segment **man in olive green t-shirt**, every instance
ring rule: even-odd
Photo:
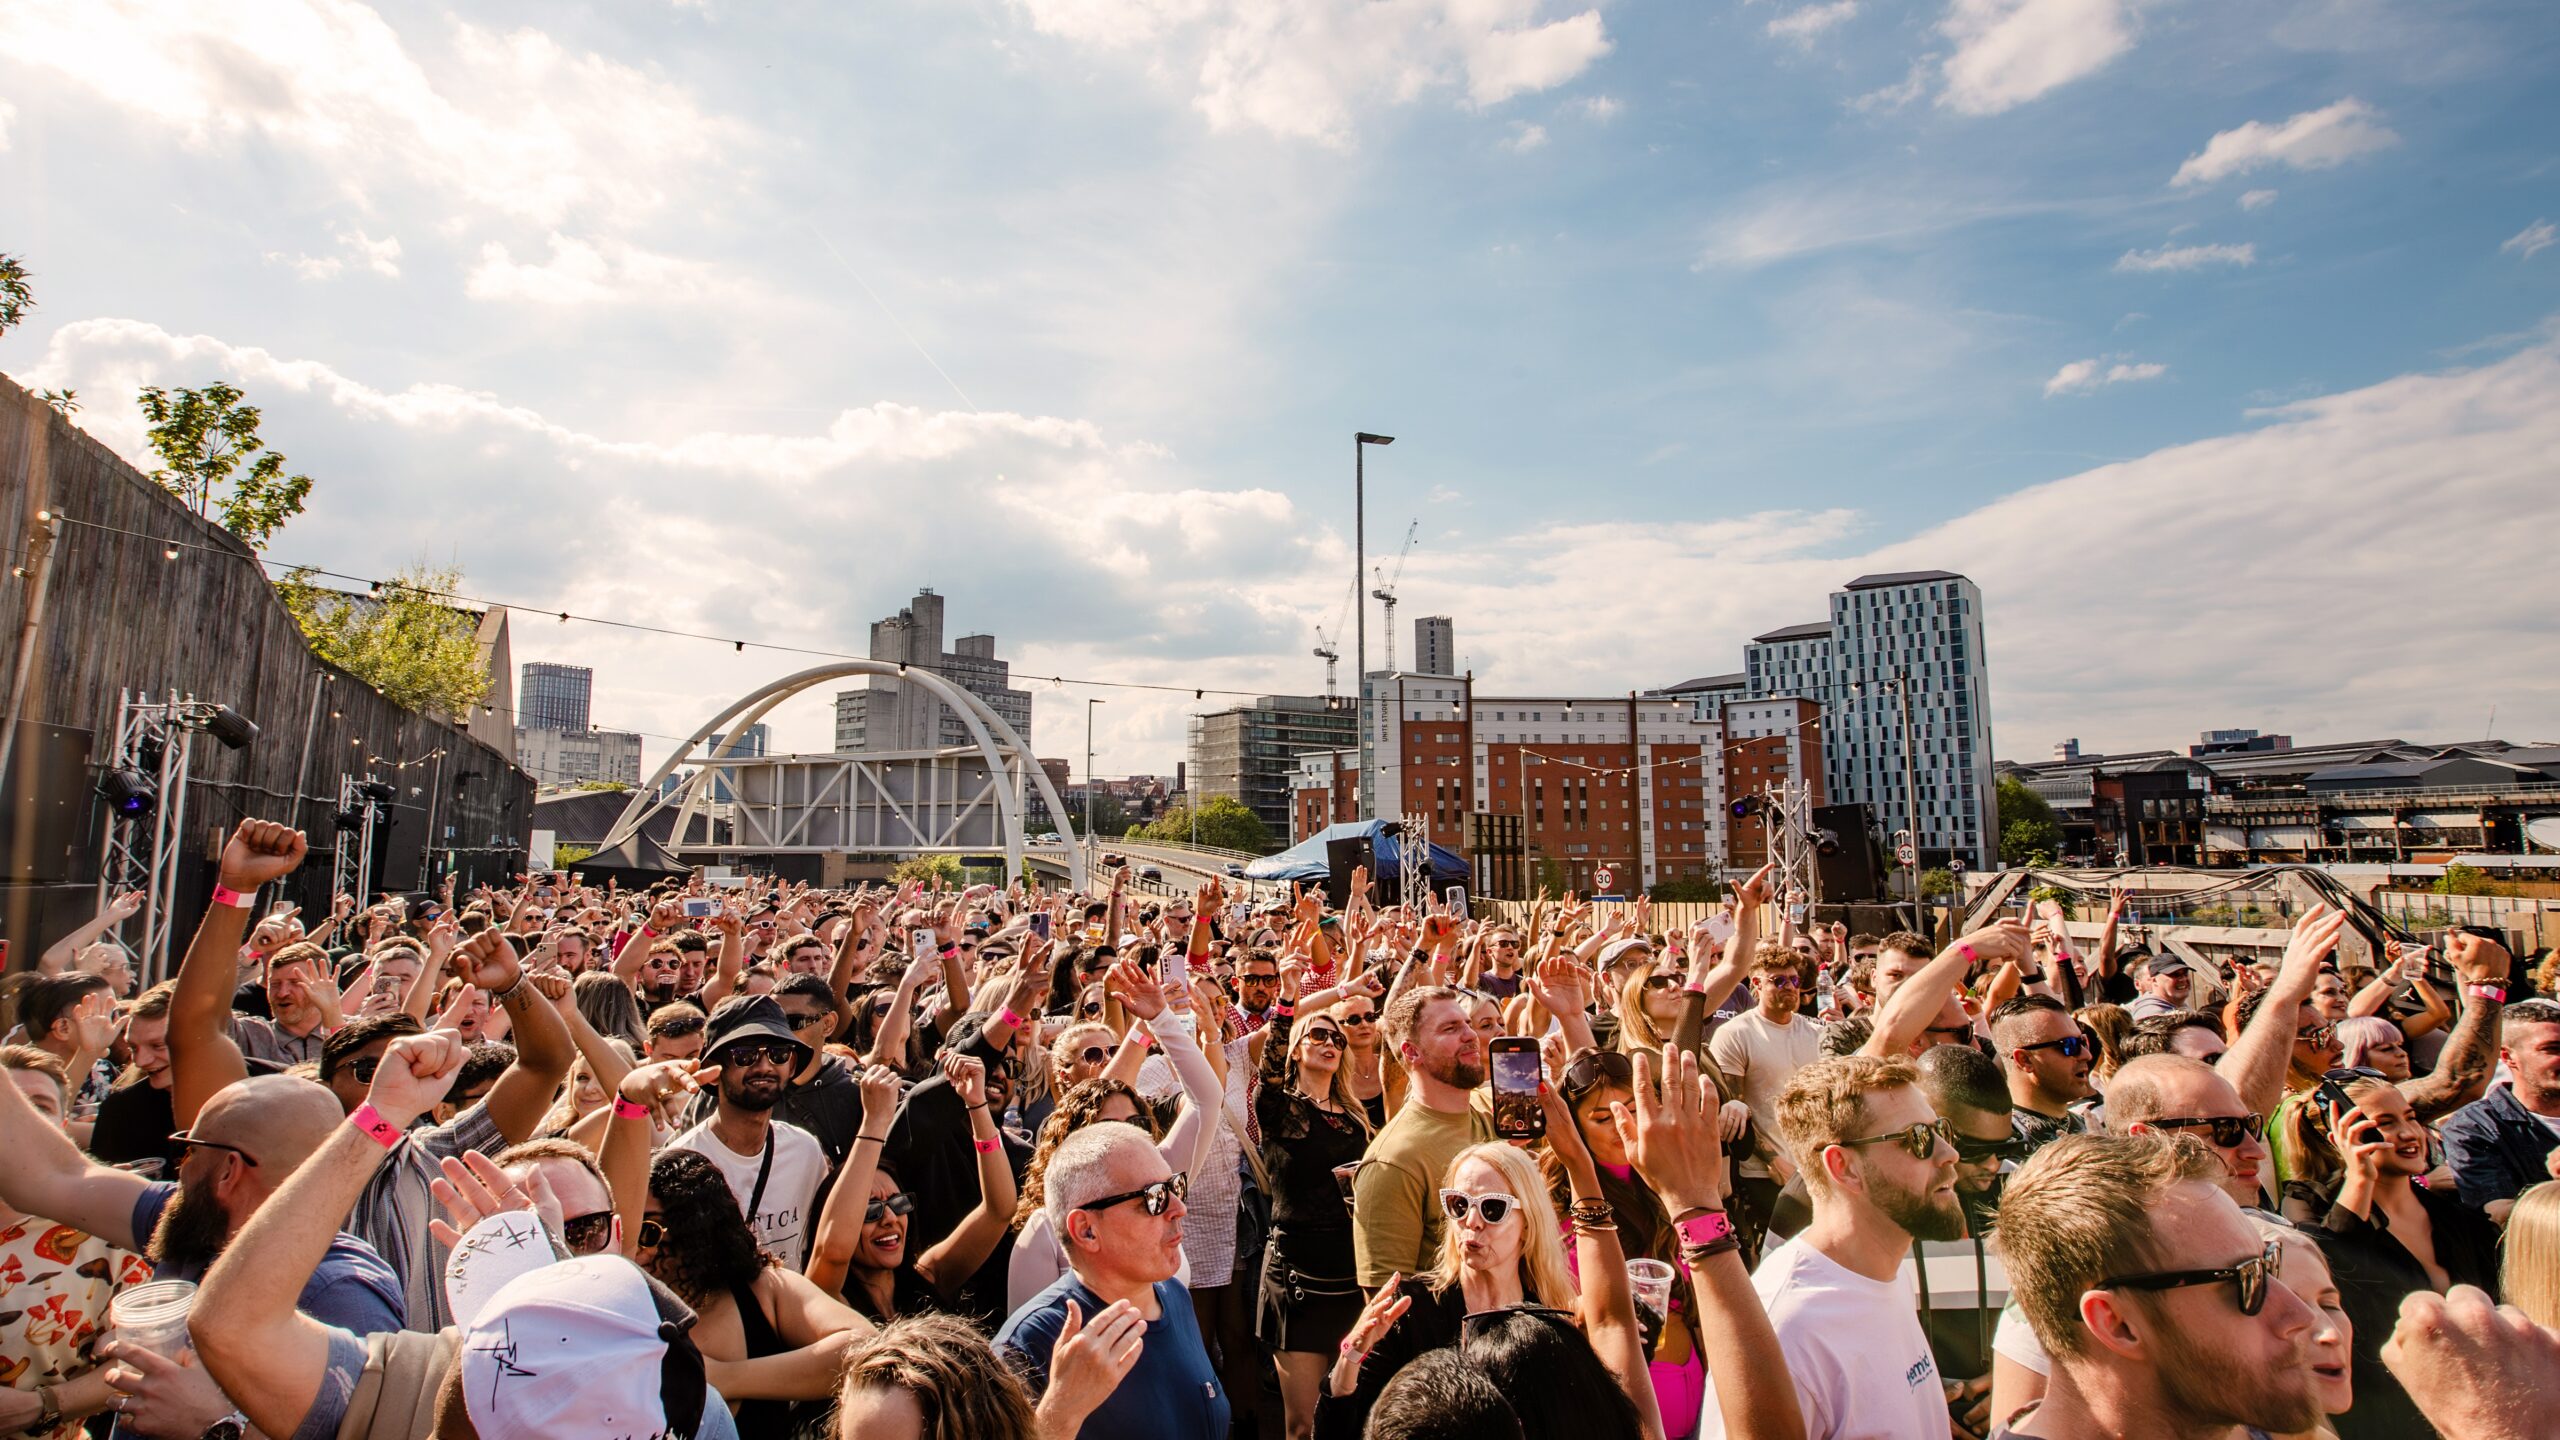
[[[1438,1260],[1442,1220],[1437,1196],[1453,1158],[1472,1145],[1495,1140],[1489,1111],[1474,1103],[1487,1075],[1487,1054],[1458,993],[1446,987],[1418,987],[1398,997],[1383,1016],[1383,1037],[1412,1075],[1413,1087],[1402,1109],[1373,1137],[1357,1175],[1352,1213],[1357,1282],[1373,1290],[1397,1275],[1409,1276],[1431,1269]]]

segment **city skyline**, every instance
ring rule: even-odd
[[[265,413],[264,436],[318,484],[269,554],[376,578],[423,559],[461,563],[467,592],[516,607],[518,655],[594,667],[598,725],[643,734],[652,761],[737,695],[814,658],[548,619],[558,611],[825,652],[864,653],[864,626],[929,583],[1004,645],[1018,685],[1078,741],[1089,694],[1105,773],[1166,769],[1195,710],[1253,694],[1321,694],[1318,629],[1350,658],[1352,434],[1397,435],[1367,463],[1368,559],[1397,579],[1400,614],[1456,617],[1456,667],[1503,691],[1585,693],[1700,675],[1855,574],[1942,567],[1982,587],[2000,745],[2028,757],[2066,736],[2118,750],[2216,722],[2345,735],[2560,735],[2560,669],[2546,624],[2560,591],[2534,540],[2560,524],[2547,456],[2560,451],[2559,18],[2529,6],[2288,0],[2246,8],[1942,0],[1911,6],[1524,0],[1484,8],[1310,0],[1260,28],[1229,7],[1039,0],[782,16],[719,4],[595,9],[260,0],[211,13],[104,1],[0,13],[0,181],[24,199],[0,245],[29,266],[37,305],[0,343],[0,371],[81,394],[80,427],[147,462],[136,388],[232,381]],[[827,748],[824,695],[773,715],[778,749]],[[1164,692],[1055,690],[1043,674],[1152,682]]]

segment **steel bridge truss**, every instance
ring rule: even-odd
[[[756,855],[849,853],[912,854],[1003,852],[1008,877],[1018,874],[1027,855],[1065,867],[1075,888],[1086,884],[1082,848],[1066,844],[1029,846],[1022,830],[1025,785],[1036,785],[1054,816],[1068,809],[1015,730],[977,696],[932,673],[884,661],[856,660],[815,667],[771,682],[730,705],[696,731],[649,777],[599,847],[607,850],[628,840],[648,817],[672,805],[678,812],[668,845],[671,850]],[[756,757],[714,752],[708,743],[715,732],[742,737],[775,706],[813,686],[855,675],[889,676],[923,688],[954,710],[975,744],[934,750]],[[722,845],[689,838],[717,781],[732,798],[730,839]],[[668,776],[687,764],[697,772],[671,794],[659,793]]]

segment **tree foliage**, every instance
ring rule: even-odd
[[[2510,887],[2493,879],[2481,868],[2458,862],[2449,864],[2442,875],[2430,887],[2434,894],[2453,896],[2478,896],[2512,894]]]
[[[167,468],[153,472],[153,478],[203,516],[210,516],[254,548],[263,549],[270,536],[301,509],[313,482],[305,475],[287,475],[284,455],[264,448],[258,430],[262,414],[257,407],[241,404],[243,392],[221,381],[199,390],[144,387],[137,400],[151,426],[147,436]]]
[[[1266,823],[1235,797],[1211,795],[1198,806],[1197,844],[1255,854],[1269,854],[1278,847]],[[1129,830],[1130,837],[1186,845],[1194,840],[1192,807],[1187,803],[1172,806],[1154,823]]]
[[[1956,895],[1958,886],[1953,872],[1945,867],[1932,867],[1922,872],[1920,883],[1921,894],[1925,898],[1940,898]]]
[[[19,258],[0,253],[0,335],[20,324],[26,311],[35,307],[27,271]]]
[[[1999,853],[2003,865],[2046,863],[2061,849],[2062,829],[2050,803],[2016,778],[2004,775],[1997,783],[1997,813],[2000,835]]]
[[[309,570],[293,570],[277,582],[278,591],[316,655],[379,690],[388,699],[407,708],[460,720],[486,693],[490,680],[477,643],[477,618],[443,600],[460,581],[459,569],[434,570],[423,565],[402,570],[375,595],[354,595],[314,585]]]
[[[920,881],[929,884],[938,879],[946,891],[963,888],[963,872],[961,857],[955,854],[941,853],[910,856],[898,862],[889,873],[894,882]]]

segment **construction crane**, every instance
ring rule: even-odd
[[[1388,672],[1395,671],[1395,609],[1397,601],[1396,588],[1406,561],[1416,543],[1419,522],[1417,517],[1409,525],[1407,534],[1397,557],[1395,572],[1391,577],[1381,568],[1374,569],[1379,585],[1370,594],[1383,602],[1385,635],[1385,667]]]
[[[1317,644],[1312,653],[1325,661],[1325,694],[1329,703],[1335,698],[1337,686],[1337,668],[1339,653],[1334,642],[1327,637],[1323,627],[1316,627]]]

